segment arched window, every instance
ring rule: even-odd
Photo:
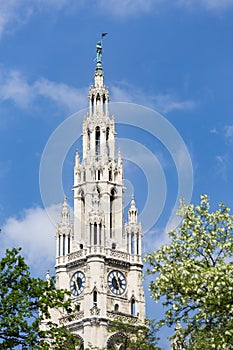
[[[106,97],[104,93],[103,98],[103,104],[104,112],[106,115]]]
[[[114,307],[114,311],[117,312],[119,311],[119,304],[115,304]]]
[[[131,236],[131,254],[135,254],[135,236],[133,233]]]
[[[84,193],[82,190],[80,194],[81,199],[80,202],[81,216],[80,220],[81,218],[81,234],[83,238],[85,234],[85,198]]]
[[[61,256],[61,235],[59,235],[58,238],[58,255]]]
[[[65,245],[66,237],[67,236],[63,235],[63,250],[62,255],[65,256]]]
[[[100,129],[97,125],[95,133],[95,142],[96,150],[95,148],[96,154],[96,156],[99,156],[100,154]]]
[[[125,348],[125,344],[127,339],[125,334],[122,332],[118,332],[112,335],[111,335],[107,341],[107,349],[113,349],[124,350]]]
[[[136,238],[136,254],[139,255],[139,233],[137,233]]]
[[[93,306],[96,307],[97,307],[97,292],[95,289],[93,292]]]
[[[107,154],[109,157],[110,152],[109,143],[109,127],[107,127],[106,132],[106,142]]]
[[[116,190],[112,189],[110,195],[110,238],[114,237],[113,236],[114,227],[115,223],[115,202],[116,196],[115,191]]]
[[[135,316],[136,312],[135,307],[135,300],[133,297],[131,300],[131,315]]]
[[[97,223],[94,223],[94,245],[97,245]]]
[[[90,150],[90,131],[88,128],[87,133],[87,150]]]
[[[101,239],[102,229],[102,225],[100,221],[99,228],[99,243],[101,246]]]
[[[94,112],[94,97],[92,94],[91,101],[91,114],[95,113]]]

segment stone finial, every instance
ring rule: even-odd
[[[118,166],[122,166],[122,158],[121,153],[119,148],[118,153]]]
[[[78,166],[80,165],[80,159],[79,154],[77,149],[76,148],[75,159],[75,165]]]
[[[69,224],[70,222],[70,212],[69,207],[67,202],[67,198],[65,195],[64,198],[61,214],[61,223],[64,224]]]
[[[46,275],[46,281],[48,284],[49,286],[50,284],[51,279],[50,275],[50,271],[48,268]]]
[[[128,219],[129,223],[137,223],[137,218],[138,210],[137,210],[134,198],[134,194],[132,194],[132,198],[130,204],[130,206],[128,212]]]
[[[135,208],[135,202],[134,197],[135,199],[134,194],[135,193],[132,193],[131,200],[131,209],[132,207]]]

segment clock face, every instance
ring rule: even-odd
[[[110,272],[108,276],[108,285],[112,293],[117,294],[115,295],[120,295],[124,293],[126,289],[126,280],[124,276],[121,272],[117,270],[114,270]]]
[[[83,292],[85,285],[86,278],[85,277],[84,273],[81,271],[76,271],[71,278],[70,283],[70,289],[71,291],[74,296],[78,296]]]

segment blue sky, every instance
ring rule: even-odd
[[[196,203],[201,193],[209,194],[213,208],[220,200],[232,208],[233,168],[232,160],[233,150],[233,47],[232,43],[233,25],[233,0],[176,0],[172,1],[164,0],[101,0],[97,1],[49,0],[14,0],[6,1],[0,0],[0,143],[1,147],[0,168],[0,215],[3,231],[1,247],[21,245],[28,262],[36,275],[44,275],[47,268],[54,265],[54,243],[55,227],[48,219],[41,199],[39,181],[39,168],[43,150],[52,132],[71,115],[87,106],[88,87],[93,81],[95,46],[102,32],[110,33],[104,40],[103,62],[105,75],[105,83],[109,87],[112,101],[137,103],[159,112],[172,124],[185,143],[191,157],[194,177],[192,201]],[[132,139],[154,154],[164,173],[167,191],[163,211],[153,227],[145,236],[144,250],[148,252],[148,247],[156,247],[166,240],[164,229],[175,203],[178,187],[177,172],[171,155],[163,144],[137,128],[119,125],[117,129],[120,147],[120,138]],[[145,206],[148,189],[146,166],[139,158],[146,160],[144,153],[123,155],[127,188],[126,197],[134,190],[140,212]],[[72,181],[74,149],[80,146],[80,139],[68,152],[62,173],[64,191],[72,205]],[[150,317],[156,317],[156,306],[150,302],[151,308]],[[155,206],[159,205],[159,197],[154,192]],[[57,216],[57,206],[53,205],[51,209]],[[151,125],[152,130],[156,129],[156,125]],[[156,188],[156,175],[153,184]]]

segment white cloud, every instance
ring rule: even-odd
[[[14,31],[19,27],[27,23],[33,15],[45,12],[52,14],[61,11],[72,14],[78,11],[81,7],[88,6],[89,2],[86,0],[81,0],[77,1],[73,0],[7,0],[0,0],[0,38],[6,33]],[[206,9],[212,11],[228,9],[233,6],[233,0],[174,0],[171,4],[170,0],[117,0],[119,1],[111,0],[99,0],[94,7],[94,11],[99,8],[101,14],[106,13],[118,18],[126,18],[131,16],[135,16],[143,14],[149,14],[154,12],[158,12],[161,8],[169,8],[172,6],[178,6],[188,8]],[[90,10],[89,8],[85,10]]]
[[[18,10],[18,9],[20,6],[19,1],[15,0],[11,0],[7,1],[1,1],[0,4],[0,38],[6,29],[9,24],[9,23],[14,21],[16,24],[19,20],[19,18],[17,14]]]
[[[170,94],[162,94],[158,95],[153,98],[155,106],[160,111],[163,113],[168,113],[175,110],[189,110],[195,108],[196,104],[194,101],[188,100],[183,100],[185,101],[180,100],[176,97]]]
[[[119,1],[111,0],[99,0],[98,4],[100,8],[106,10],[112,14],[119,17],[126,17],[143,13],[148,13],[153,9],[155,4],[156,4],[163,1],[159,0],[117,0]]]
[[[155,230],[151,230],[147,232],[147,233],[143,235],[142,244],[143,255],[150,253],[151,253],[157,249],[161,248],[162,246],[170,243],[172,241],[171,240],[167,232],[169,231],[166,231],[165,233],[165,229],[160,229],[162,230],[156,229]]]
[[[206,9],[207,10],[219,10],[228,8],[232,6],[233,6],[233,0],[178,0],[178,3],[183,6],[188,7],[197,8],[202,7]]]
[[[228,179],[228,170],[229,160],[227,155],[218,155],[217,157],[216,155],[217,167],[217,174],[225,181],[229,180]]]
[[[175,110],[189,110],[195,108],[196,104],[193,100],[183,100],[183,101],[172,94],[159,94],[152,96],[147,94],[143,91],[139,89],[132,86],[125,82],[118,82],[112,85],[111,92],[111,100],[117,102],[131,102],[141,104],[153,108],[162,113],[168,113]]]
[[[6,176],[9,172],[11,168],[12,164],[12,161],[10,160],[6,160],[8,161],[0,161],[0,178],[2,178]]]
[[[1,72],[0,83],[0,98],[3,100],[13,100],[15,104],[22,108],[27,108],[32,101],[34,97],[34,93],[33,90],[25,78],[19,71],[13,70],[11,71],[3,71]]]
[[[173,0],[172,2],[169,0],[117,0],[119,1],[111,0],[100,0],[98,3],[99,8],[118,18],[124,18],[144,14],[148,14],[158,12],[162,9],[170,8],[175,6],[184,8],[189,9],[204,9],[209,11],[224,10],[233,6],[233,0]]]
[[[212,128],[211,130],[210,128],[210,133],[214,134],[218,134],[218,130],[216,128]]]
[[[35,82],[33,86],[35,94],[43,96],[52,100],[59,105],[67,107],[72,113],[86,106],[88,93],[88,89],[84,88],[85,89],[77,89],[69,86],[63,83],[55,83],[43,78]]]
[[[0,0],[0,38],[7,32],[11,32],[15,30],[20,26],[27,23],[33,15],[44,11],[54,13],[54,11],[60,11],[65,9],[70,8],[74,9],[78,7],[74,0],[32,0]]]
[[[3,101],[10,100],[14,102],[18,107],[25,109],[32,107],[32,103],[39,97],[43,97],[51,100],[61,107],[66,109],[70,112],[74,112],[86,106],[88,91],[86,88],[82,89],[77,89],[69,86],[63,83],[58,83],[50,81],[44,78],[41,78],[36,81],[29,83],[27,78],[20,72],[16,70],[8,71],[2,70],[0,74],[0,97]]]
[[[0,97],[3,101],[10,100],[14,102],[19,107],[25,109],[31,108],[33,104],[38,97],[42,97],[52,101],[61,108],[65,108],[68,112],[73,113],[81,109],[86,107],[88,92],[88,88],[84,88],[78,89],[67,85],[63,83],[59,83],[51,81],[42,77],[33,82],[29,82],[27,78],[20,71],[14,70],[8,71],[3,69],[0,73]],[[193,109],[195,106],[195,102],[190,100],[183,101],[179,99],[171,94],[161,94],[153,96],[148,96],[145,92],[126,83],[118,82],[111,87],[111,100],[116,102],[130,102],[139,103],[155,109],[162,113],[168,113],[174,110],[184,110]]]
[[[39,275],[45,273],[47,269],[53,267],[55,263],[55,236],[56,228],[51,222],[45,210],[40,207],[36,207],[34,208],[26,209],[19,218],[13,217],[8,218],[2,228],[1,241],[1,248],[4,249],[14,247],[22,247],[22,253],[25,257],[27,262],[35,274]],[[58,220],[61,207],[57,205],[50,208],[53,213],[53,217],[57,217]]]
[[[231,140],[229,141],[233,141],[233,125],[227,125],[229,126],[225,126],[224,131],[225,129],[225,135],[226,139]]]
[[[121,87],[117,85],[113,85],[111,88],[111,101],[116,102],[133,102],[135,98],[134,99],[133,95],[128,92],[126,88]]]

